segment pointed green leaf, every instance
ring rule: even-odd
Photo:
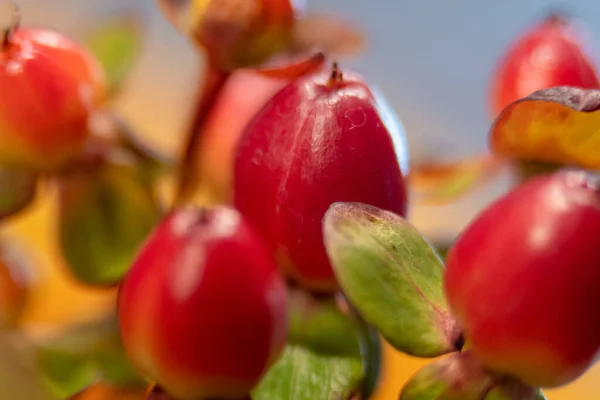
[[[137,18],[130,16],[120,16],[108,21],[104,21],[89,32],[85,40],[87,47],[97,58],[103,66],[107,76],[109,87],[111,92],[118,90],[132,68],[140,50],[141,40],[141,26],[140,22]]]
[[[484,400],[546,400],[546,398],[540,389],[529,387],[517,381],[506,379],[494,386],[485,397]]]
[[[94,382],[98,377],[98,373],[96,369],[89,360],[82,356],[62,351],[56,351],[52,349],[47,349],[40,352],[39,357],[40,366],[48,382],[57,397],[64,398],[84,388]]]
[[[350,312],[342,311],[341,303],[332,297],[316,297],[303,291],[292,289],[288,301],[290,326],[287,346],[282,357],[268,372],[263,380],[251,395],[253,400],[347,400],[351,395],[360,391],[368,395],[372,391],[371,382],[364,382],[365,377],[376,380],[379,372],[380,350],[378,343],[378,336],[372,337],[373,332]]]
[[[61,249],[69,270],[76,279],[83,283],[91,285],[111,285],[119,282],[129,268],[136,252],[158,220],[161,212],[152,187],[136,163],[124,163],[108,162],[101,165],[72,171],[61,177],[59,184],[59,234]]]
[[[143,387],[145,383],[128,361],[120,338],[117,321],[114,314],[100,320],[73,326],[58,334],[38,342],[38,358],[41,368],[57,394],[63,398],[82,390],[101,378],[106,382],[117,387]]]
[[[36,365],[34,347],[24,337],[2,332],[0,335],[0,398],[5,399],[24,399],[47,400],[57,400],[60,398],[53,394]]]
[[[423,357],[435,357],[455,350],[461,336],[456,323],[450,312],[443,293],[443,279],[444,267],[438,255],[416,229],[400,216],[368,205],[357,203],[336,203],[330,207],[324,218],[324,233],[325,245],[339,282],[345,294],[369,324],[373,325],[394,347],[408,354]]]
[[[15,214],[26,208],[34,198],[37,181],[37,175],[31,172],[4,167],[0,167],[0,220],[7,217]]]
[[[482,400],[486,394],[494,384],[493,377],[484,373],[481,366],[477,360],[467,352],[453,354],[432,363],[417,372],[405,385],[400,395],[400,400]]]
[[[291,289],[289,297],[289,327],[288,342],[292,344],[300,344],[321,353],[336,355],[346,355],[360,357],[361,345],[361,333],[357,328],[357,323],[341,312],[334,298],[316,298],[303,291]]]
[[[279,361],[273,366],[252,394],[252,400],[347,400],[359,386],[362,378],[363,370],[361,358],[356,356],[334,355],[319,353],[300,345],[288,345]]]

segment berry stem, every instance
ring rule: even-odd
[[[339,66],[337,61],[333,61],[332,68],[330,77],[328,83],[328,85],[332,87],[342,82],[343,82],[343,73],[339,70]]]
[[[12,16],[12,21],[9,26],[4,28],[3,32],[2,45],[3,50],[7,48],[11,43],[11,39],[14,34],[19,28],[21,24],[21,12],[20,8],[18,4],[15,0],[9,0],[10,3],[13,9]]]
[[[232,73],[223,71],[213,65],[209,65],[204,74],[204,84],[199,92],[199,96],[191,125],[190,125],[180,166],[179,176],[176,188],[175,198],[173,206],[177,207],[189,201],[197,188],[201,186],[199,167],[197,160],[201,153],[200,148],[202,144],[202,137],[207,120],[223,88]]]

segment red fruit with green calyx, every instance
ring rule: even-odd
[[[582,43],[582,29],[567,18],[559,15],[553,14],[527,31],[516,41],[511,46],[501,59],[493,76],[491,91],[491,110],[494,117],[498,115],[503,109],[511,103],[525,97],[538,90],[559,86],[571,86],[592,89],[600,88],[600,81],[596,73],[596,67],[586,51]]]
[[[0,164],[44,171],[61,168],[80,153],[88,136],[88,118],[105,95],[105,76],[100,64],[82,47],[59,33],[44,29],[18,28],[10,33],[4,43],[0,43],[0,126]]]
[[[361,77],[347,71],[341,72],[335,65],[332,71],[325,71],[303,77],[292,82],[274,96],[248,125],[240,141],[236,158],[234,181],[234,204],[261,233],[268,243],[280,266],[289,276],[313,291],[331,291],[337,289],[337,283],[323,244],[321,221],[330,204],[340,201],[353,201],[370,204],[405,216],[407,209],[407,198],[403,172],[407,170],[407,148],[402,127],[382,98],[369,88]]]
[[[259,236],[234,209],[222,207],[211,209],[184,208],[172,211],[155,229],[138,255],[121,286],[118,302],[121,332],[125,348],[133,363],[146,375],[161,386],[167,394],[181,400],[194,400],[202,398],[233,398],[245,396],[255,386],[271,364],[277,359],[285,344],[287,333],[286,288],[272,257]]]
[[[500,373],[512,375],[533,386],[554,387],[567,384],[582,375],[592,363],[600,348],[600,315],[597,308],[600,303],[600,248],[598,240],[600,233],[600,179],[583,171],[569,170],[535,178],[519,186],[484,210],[463,232],[449,251],[445,276],[445,288],[450,306],[464,330],[473,352],[487,367]]]

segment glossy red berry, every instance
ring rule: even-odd
[[[376,96],[359,75],[335,70],[321,72],[298,79],[285,87],[270,100],[247,127],[241,139],[237,153],[234,177],[234,204],[261,233],[268,243],[278,262],[288,275],[306,287],[318,291],[336,290],[337,283],[323,244],[321,221],[329,206],[336,201],[353,201],[367,203],[405,216],[407,208],[407,198],[403,172],[406,168],[407,150],[402,127],[380,97]]]
[[[285,344],[287,331],[286,293],[285,284],[278,272],[272,257],[258,235],[234,209],[221,207],[212,209],[187,208],[176,210],[167,215],[150,236],[122,283],[118,302],[121,331],[126,351],[135,365],[151,379],[157,382],[169,395],[181,400],[241,397],[248,394],[279,355]]]
[[[464,330],[473,352],[490,368],[499,372],[512,375],[533,386],[552,387],[567,384],[582,374],[591,364],[600,349],[600,315],[597,308],[600,303],[600,247],[598,243],[600,232],[600,188],[598,178],[581,171],[562,171],[557,173],[534,178],[519,186],[484,210],[462,233],[448,253],[445,280],[446,293],[451,307]]]
[[[500,60],[492,79],[491,96],[491,110],[494,118],[509,104],[536,91],[557,86],[572,86],[589,89],[595,89],[600,88],[600,82],[596,73],[596,67],[581,42],[581,29],[568,19],[557,15],[553,15],[536,24],[515,41]]]
[[[0,143],[0,163],[38,170],[50,170],[59,168],[79,154],[88,136],[88,120],[91,113],[105,95],[105,77],[100,65],[84,48],[57,32],[43,29],[21,28],[11,34],[7,42],[0,46]]]

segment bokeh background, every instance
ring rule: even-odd
[[[477,0],[431,1],[409,0],[308,0],[309,8],[339,15],[360,25],[367,33],[368,49],[362,56],[347,62],[381,88],[402,119],[408,135],[413,161],[435,156],[448,161],[484,151],[490,122],[487,106],[488,81],[498,56],[518,32],[553,9],[566,10],[590,27],[590,47],[594,52],[600,44],[600,2],[589,0],[555,2],[541,0],[483,1]],[[123,8],[142,13],[146,19],[146,32],[142,53],[118,105],[125,117],[154,144],[166,151],[177,152],[191,109],[195,85],[202,62],[186,39],[173,29],[158,11],[154,0],[20,0],[25,24],[48,26],[76,35],[97,19]],[[53,238],[54,225],[51,198],[42,194],[30,210],[3,229],[2,234],[15,235],[32,251],[39,289],[26,318],[36,330],[58,323],[68,323],[112,307],[113,293],[85,290],[78,287],[63,274]],[[411,211],[412,221],[430,237],[452,237],[490,200],[507,189],[509,178],[500,178],[453,205],[434,207],[415,206]],[[384,374],[378,396],[380,400],[395,399],[402,384],[423,363],[387,350]],[[600,399],[600,366],[567,388],[547,392],[550,400]]]

